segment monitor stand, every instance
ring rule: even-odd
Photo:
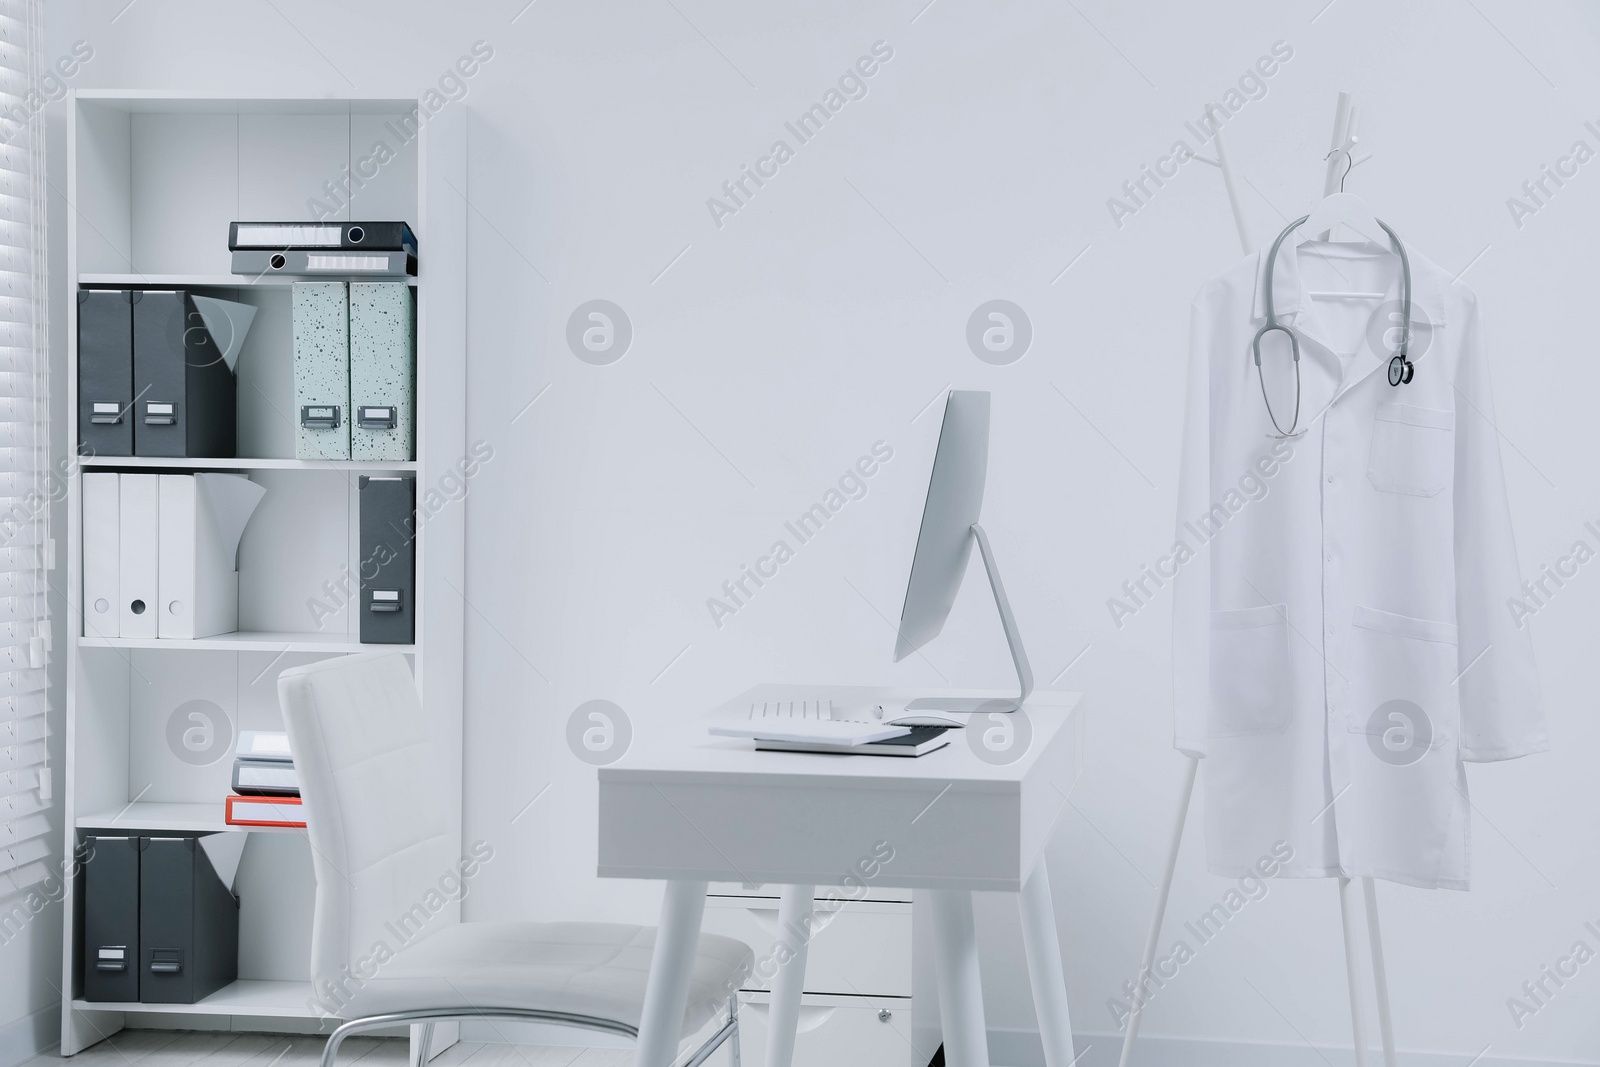
[[[986,534],[980,524],[974,523],[970,528],[979,548],[1019,681],[1020,693],[1018,698],[968,698],[924,697],[913,700],[906,707],[906,712],[929,711],[960,713],[1014,712],[1019,710],[1032,692],[1033,680],[1030,667],[1006,593]]]

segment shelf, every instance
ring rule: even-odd
[[[261,276],[222,274],[79,273],[78,281],[79,286],[102,286],[120,288],[175,289],[200,288],[286,288],[295,282],[350,281],[404,282],[415,287],[418,282],[417,276],[363,276],[356,274],[339,274],[331,272],[327,275],[305,276],[279,275]]]
[[[345,653],[391,651],[413,654],[416,648],[415,644],[385,644],[363,643],[348,633],[236,631],[232,633],[197,639],[119,638],[80,636],[75,639],[79,648],[178,649],[196,649],[214,651],[235,651]]]
[[[275,93],[220,96],[202,91],[160,89],[77,89],[76,96],[80,102],[120,111],[171,114],[260,114],[289,115],[402,114],[418,107],[416,97],[382,98],[309,94]]]
[[[73,1009],[88,1011],[141,1012],[196,1015],[247,1016],[281,1018],[316,1018],[322,1014],[308,1004],[313,995],[311,982],[252,980],[238,980],[226,986],[195,1004],[150,1004],[134,1002],[103,1002],[74,999]]]
[[[225,804],[220,801],[213,803],[138,802],[76,818],[76,826],[80,829],[195,833],[234,832],[300,833],[303,829],[295,827],[235,826],[224,822]]]
[[[365,461],[268,458],[207,458],[116,456],[85,456],[77,459],[81,467],[150,468],[157,469],[306,470],[368,472],[417,470],[417,461]]]

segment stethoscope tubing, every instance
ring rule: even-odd
[[[1289,235],[1309,219],[1309,213],[1289,223],[1274,240],[1268,255],[1264,273],[1264,308],[1266,320],[1252,339],[1252,351],[1264,404],[1274,427],[1280,437],[1297,437],[1307,431],[1296,431],[1300,414],[1302,390],[1298,336],[1292,328],[1279,322],[1276,317],[1273,291],[1275,260],[1282,244]],[[1289,336],[1295,372],[1296,395],[1294,413],[1289,430],[1285,431],[1276,418],[1265,386],[1261,363],[1261,341],[1266,334],[1277,331]],[[1381,219],[1375,219],[1393,242],[1402,264],[1402,332],[1397,354],[1390,359],[1389,381],[1392,386],[1411,381],[1414,368],[1408,356],[1411,331],[1412,287],[1408,256],[1403,243],[1393,229]]]

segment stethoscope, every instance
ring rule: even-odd
[[[1266,261],[1264,292],[1265,322],[1253,339],[1252,348],[1264,403],[1274,427],[1282,437],[1298,436],[1306,431],[1296,432],[1300,412],[1301,392],[1300,353],[1297,336],[1289,327],[1282,324],[1276,319],[1273,295],[1273,277],[1275,258],[1283,241],[1295,230],[1309,219],[1309,213],[1290,223],[1274,241]],[[1283,332],[1290,338],[1295,371],[1296,393],[1294,416],[1289,430],[1284,432],[1275,416],[1265,386],[1261,365],[1261,340],[1267,334],[1274,331]],[[1388,383],[1395,387],[1413,381],[1415,366],[1408,356],[1411,327],[1411,278],[1406,250],[1398,235],[1380,218],[1377,222],[1393,241],[1402,264],[1402,298],[1403,324],[1398,350],[1390,359],[1387,369]]]

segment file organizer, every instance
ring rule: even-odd
[[[152,837],[141,838],[139,869],[139,1002],[193,1004],[237,978],[240,904],[216,872],[206,851],[194,836]]]
[[[84,999],[92,1001],[127,1002],[139,1000],[139,842],[136,836],[87,836],[83,843],[83,911],[82,966]]]
[[[413,458],[415,406],[415,317],[413,296],[407,284],[354,282],[349,284],[349,358],[353,422],[351,428],[351,458],[360,461],[406,461]]]
[[[159,476],[158,593],[158,638],[192,639],[233,632],[238,628],[238,577],[236,562],[240,537],[266,490],[242,475],[201,473]]]
[[[414,577],[415,541],[415,478],[361,476],[359,483],[360,565],[360,638],[363,643],[409,644],[414,640],[415,600]]]
[[[85,637],[120,637],[121,598],[119,588],[120,526],[119,474],[95,472],[82,475],[83,529],[82,533],[83,617]]]
[[[302,459],[349,459],[351,443],[349,421],[350,399],[350,380],[347,285],[342,282],[309,282],[292,284],[291,309],[293,341],[294,415],[297,421],[295,457]]]
[[[78,295],[78,450],[80,455],[127,456],[134,455],[133,327],[131,293],[126,290],[79,290]]]
[[[237,386],[235,377],[188,293],[181,290],[141,290],[133,292],[133,455],[152,457],[233,458],[237,448]]]
[[[159,475],[123,474],[119,477],[119,633],[122,638],[158,638],[158,599]]]

